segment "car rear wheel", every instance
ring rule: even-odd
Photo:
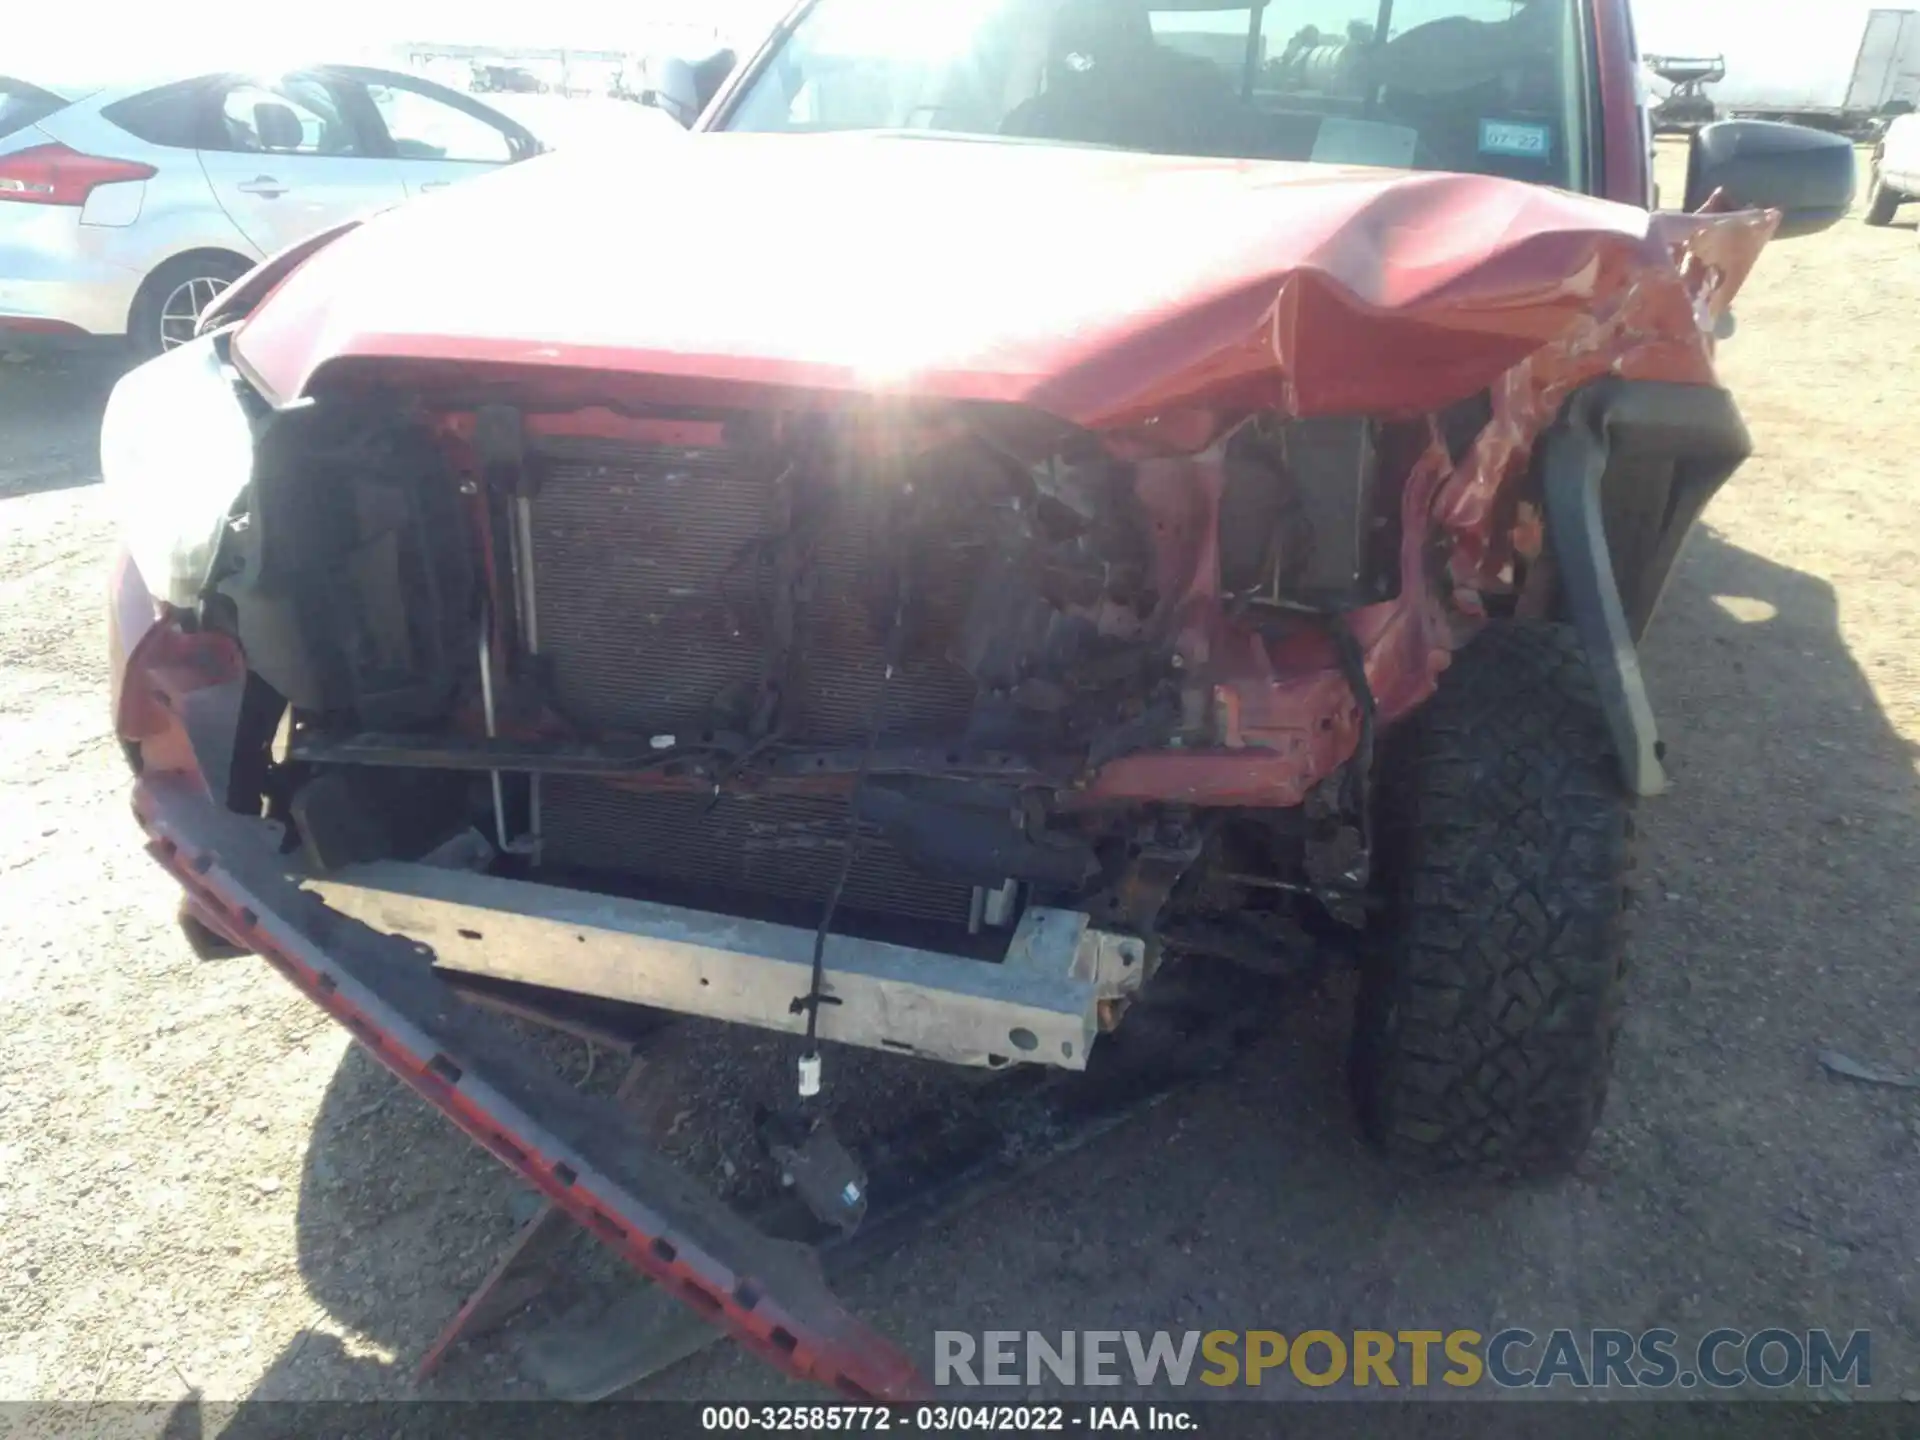
[[[1456,658],[1433,699],[1387,738],[1381,779],[1380,852],[1387,923],[1367,948],[1350,1059],[1352,1089],[1364,1131],[1391,1156],[1425,1169],[1524,1178],[1563,1172],[1581,1155],[1603,1110],[1624,986],[1624,908],[1632,823],[1602,711],[1581,646],[1566,626],[1518,622],[1493,624]]]
[[[150,358],[193,339],[199,318],[212,300],[252,267],[238,256],[208,253],[181,256],[157,268],[144,284],[133,307],[129,325],[129,344],[143,357]]]

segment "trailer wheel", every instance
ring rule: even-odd
[[[1603,1108],[1624,987],[1624,891],[1631,834],[1630,801],[1620,786],[1609,734],[1582,649],[1567,626],[1527,622],[1494,624],[1456,658],[1433,699],[1387,739],[1381,778],[1380,856],[1388,920],[1365,960],[1350,1057],[1350,1081],[1363,1130],[1388,1155],[1429,1170],[1476,1171],[1515,1179],[1564,1172],[1585,1149]]]
[[[1878,175],[1876,170],[1873,175],[1867,208],[1864,219],[1869,226],[1882,227],[1890,225],[1899,208],[1906,201],[1903,194],[1890,188]]]

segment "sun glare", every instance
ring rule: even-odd
[[[970,49],[982,21],[1003,6],[1007,0],[944,0],[938,4],[907,3],[903,0],[834,0],[818,13],[821,48],[846,53],[877,53],[903,59],[935,63],[963,56]]]

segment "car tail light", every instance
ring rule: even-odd
[[[0,157],[0,201],[67,206],[83,206],[93,188],[103,184],[150,179],[157,173],[154,167],[139,163],[85,155],[57,143],[25,149]]]

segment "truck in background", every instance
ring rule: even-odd
[[[1869,11],[1853,68],[1842,91],[1826,101],[1815,95],[1809,103],[1775,103],[1764,100],[1728,105],[1728,112],[1737,117],[1783,121],[1864,137],[1876,137],[1893,117],[1920,109],[1920,9],[1875,8]]]

